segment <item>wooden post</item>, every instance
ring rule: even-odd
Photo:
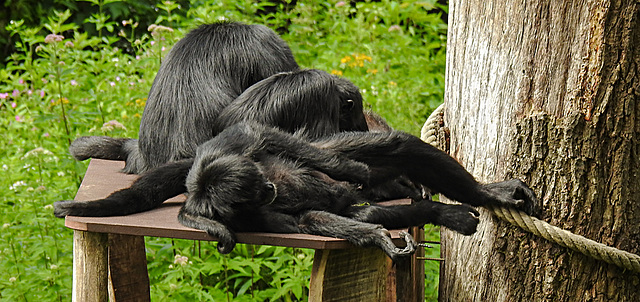
[[[91,301],[104,302],[108,301],[107,284],[108,269],[107,252],[107,234],[81,231],[74,231],[73,260],[73,270],[72,301],[77,302]]]
[[[109,249],[108,253],[109,265],[109,294],[111,301],[121,302],[126,301],[150,301],[150,297],[149,278],[147,268],[146,256],[144,240],[144,236],[139,236],[116,234],[109,234]]]
[[[309,302],[330,301],[367,301],[371,302],[384,301],[396,301],[395,294],[395,285],[389,276],[392,268],[389,258],[378,248],[354,248],[341,250],[316,250],[310,284]]]
[[[396,292],[397,301],[409,302],[411,301],[420,302],[424,301],[425,295],[424,291],[425,283],[425,279],[424,260],[417,259],[425,256],[425,250],[421,246],[412,256],[400,259],[396,261],[394,270],[395,274]],[[412,227],[409,231],[417,242],[424,240],[424,229],[421,227]]]

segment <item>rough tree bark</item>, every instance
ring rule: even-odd
[[[493,0],[450,0],[445,101],[445,124],[450,130],[450,152],[483,183],[518,177],[532,186],[540,198],[543,209],[542,220],[586,237],[636,254],[640,252],[640,3],[636,0],[562,1],[540,0],[499,1]],[[587,257],[526,233],[495,218],[483,210],[478,233],[468,238],[448,231],[443,231],[443,254],[446,260],[441,271],[440,301],[640,301],[640,275]]]

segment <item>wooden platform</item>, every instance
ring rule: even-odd
[[[150,211],[125,216],[103,217],[86,217],[68,216],[65,221],[65,225],[71,229],[92,232],[145,236],[164,237],[197,240],[213,241],[217,240],[203,231],[186,227],[177,222],[177,214],[186,197],[182,195],[167,201],[158,208]],[[138,177],[134,175],[129,175],[118,172],[124,167],[124,162],[118,161],[99,160],[93,159],[90,164],[75,199],[77,201],[84,201],[100,199],[106,197],[114,191],[128,187]],[[339,249],[352,248],[353,246],[345,240],[336,238],[302,234],[248,233],[237,233],[238,243],[317,249]],[[399,230],[391,230],[397,244],[403,244],[403,240],[398,237]],[[396,201],[393,203],[400,203],[408,201]]]
[[[74,301],[99,301],[107,298],[107,284],[112,301],[149,301],[148,279],[144,249],[144,236],[162,237],[211,241],[217,240],[203,231],[182,226],[177,220],[177,213],[186,197],[178,196],[167,201],[157,209],[132,215],[108,217],[66,217],[65,225],[74,230]],[[365,249],[357,248],[343,239],[301,234],[247,233],[237,233],[238,243],[315,249],[316,253],[312,275],[310,301],[421,301],[423,294],[423,276],[422,261],[417,261],[415,257],[392,264],[383,252],[376,248]],[[104,198],[115,191],[129,186],[138,177],[118,172],[125,166],[123,161],[92,160],[74,200],[84,201]],[[393,230],[391,235],[399,246],[405,242],[398,237],[399,230]],[[397,203],[407,201],[393,201]]]

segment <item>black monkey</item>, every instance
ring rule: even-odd
[[[358,88],[352,82],[320,70],[310,69],[282,73],[271,76],[251,86],[222,110],[215,124],[217,133],[234,124],[244,121],[258,122],[262,124],[276,127],[287,132],[294,133],[300,137],[312,139],[344,131],[368,131],[368,125],[363,112],[362,97]]]
[[[241,121],[253,121],[277,127],[305,138],[315,138],[336,133],[340,131],[368,131],[367,120],[363,113],[362,97],[358,88],[348,80],[332,75],[320,70],[307,69],[275,74],[252,85],[220,111],[216,118],[203,123],[211,138],[226,128]],[[70,146],[70,152],[76,159],[97,158],[116,160],[126,160],[128,165],[131,160],[135,160],[137,140],[125,138],[115,138],[103,136],[87,136],[76,139]],[[185,112],[182,120],[191,120],[192,116]],[[156,154],[151,151],[150,156]],[[127,170],[125,172],[138,172]],[[151,111],[145,110],[145,114]]]
[[[537,202],[535,195],[527,185],[517,180],[481,185],[459,164],[445,153],[413,136],[397,131],[373,133],[369,132],[342,132],[310,142],[274,128],[252,123],[240,123],[225,129],[219,135],[198,147],[195,158],[171,163],[146,172],[129,188],[114,193],[103,200],[86,202],[59,201],[54,204],[55,215],[102,216],[129,214],[154,208],[170,197],[188,191],[188,198],[179,213],[178,221],[187,226],[204,230],[219,239],[218,250],[223,253],[231,252],[235,244],[234,231],[296,232],[340,237],[360,246],[372,245],[379,246],[392,258],[412,253],[416,245],[408,234],[403,234],[407,243],[407,248],[397,248],[392,243],[385,228],[400,228],[428,223],[439,224],[464,234],[474,233],[478,222],[478,214],[471,206],[507,205],[521,208],[532,213]],[[385,207],[376,205],[366,205],[369,200],[363,197],[360,187],[373,186],[401,176],[465,204],[451,205],[425,200],[410,205]]]
[[[140,126],[139,139],[120,139],[104,137],[85,137],[76,142],[74,155],[79,161],[90,157],[98,158],[126,160],[125,173],[139,173],[170,161],[194,156],[196,147],[214,136],[215,121],[222,110],[247,88],[259,81],[279,72],[294,71],[299,68],[288,45],[273,30],[261,25],[250,25],[234,22],[221,22],[203,25],[191,31],[187,35],[174,45],[164,60],[150,90]]]

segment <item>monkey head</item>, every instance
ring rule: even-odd
[[[277,195],[276,188],[274,184],[265,178],[260,166],[248,158],[236,155],[227,155],[215,159],[202,161],[202,165],[198,167],[193,167],[188,176],[186,183],[189,194],[184,206],[190,213],[198,213],[199,215],[224,222],[232,219],[236,214],[241,212],[245,209],[249,209],[273,202]]]
[[[363,110],[363,100],[358,87],[348,80],[344,78],[340,78],[336,76],[332,75],[335,79],[336,90],[340,105],[339,110],[339,131],[369,131]]]

